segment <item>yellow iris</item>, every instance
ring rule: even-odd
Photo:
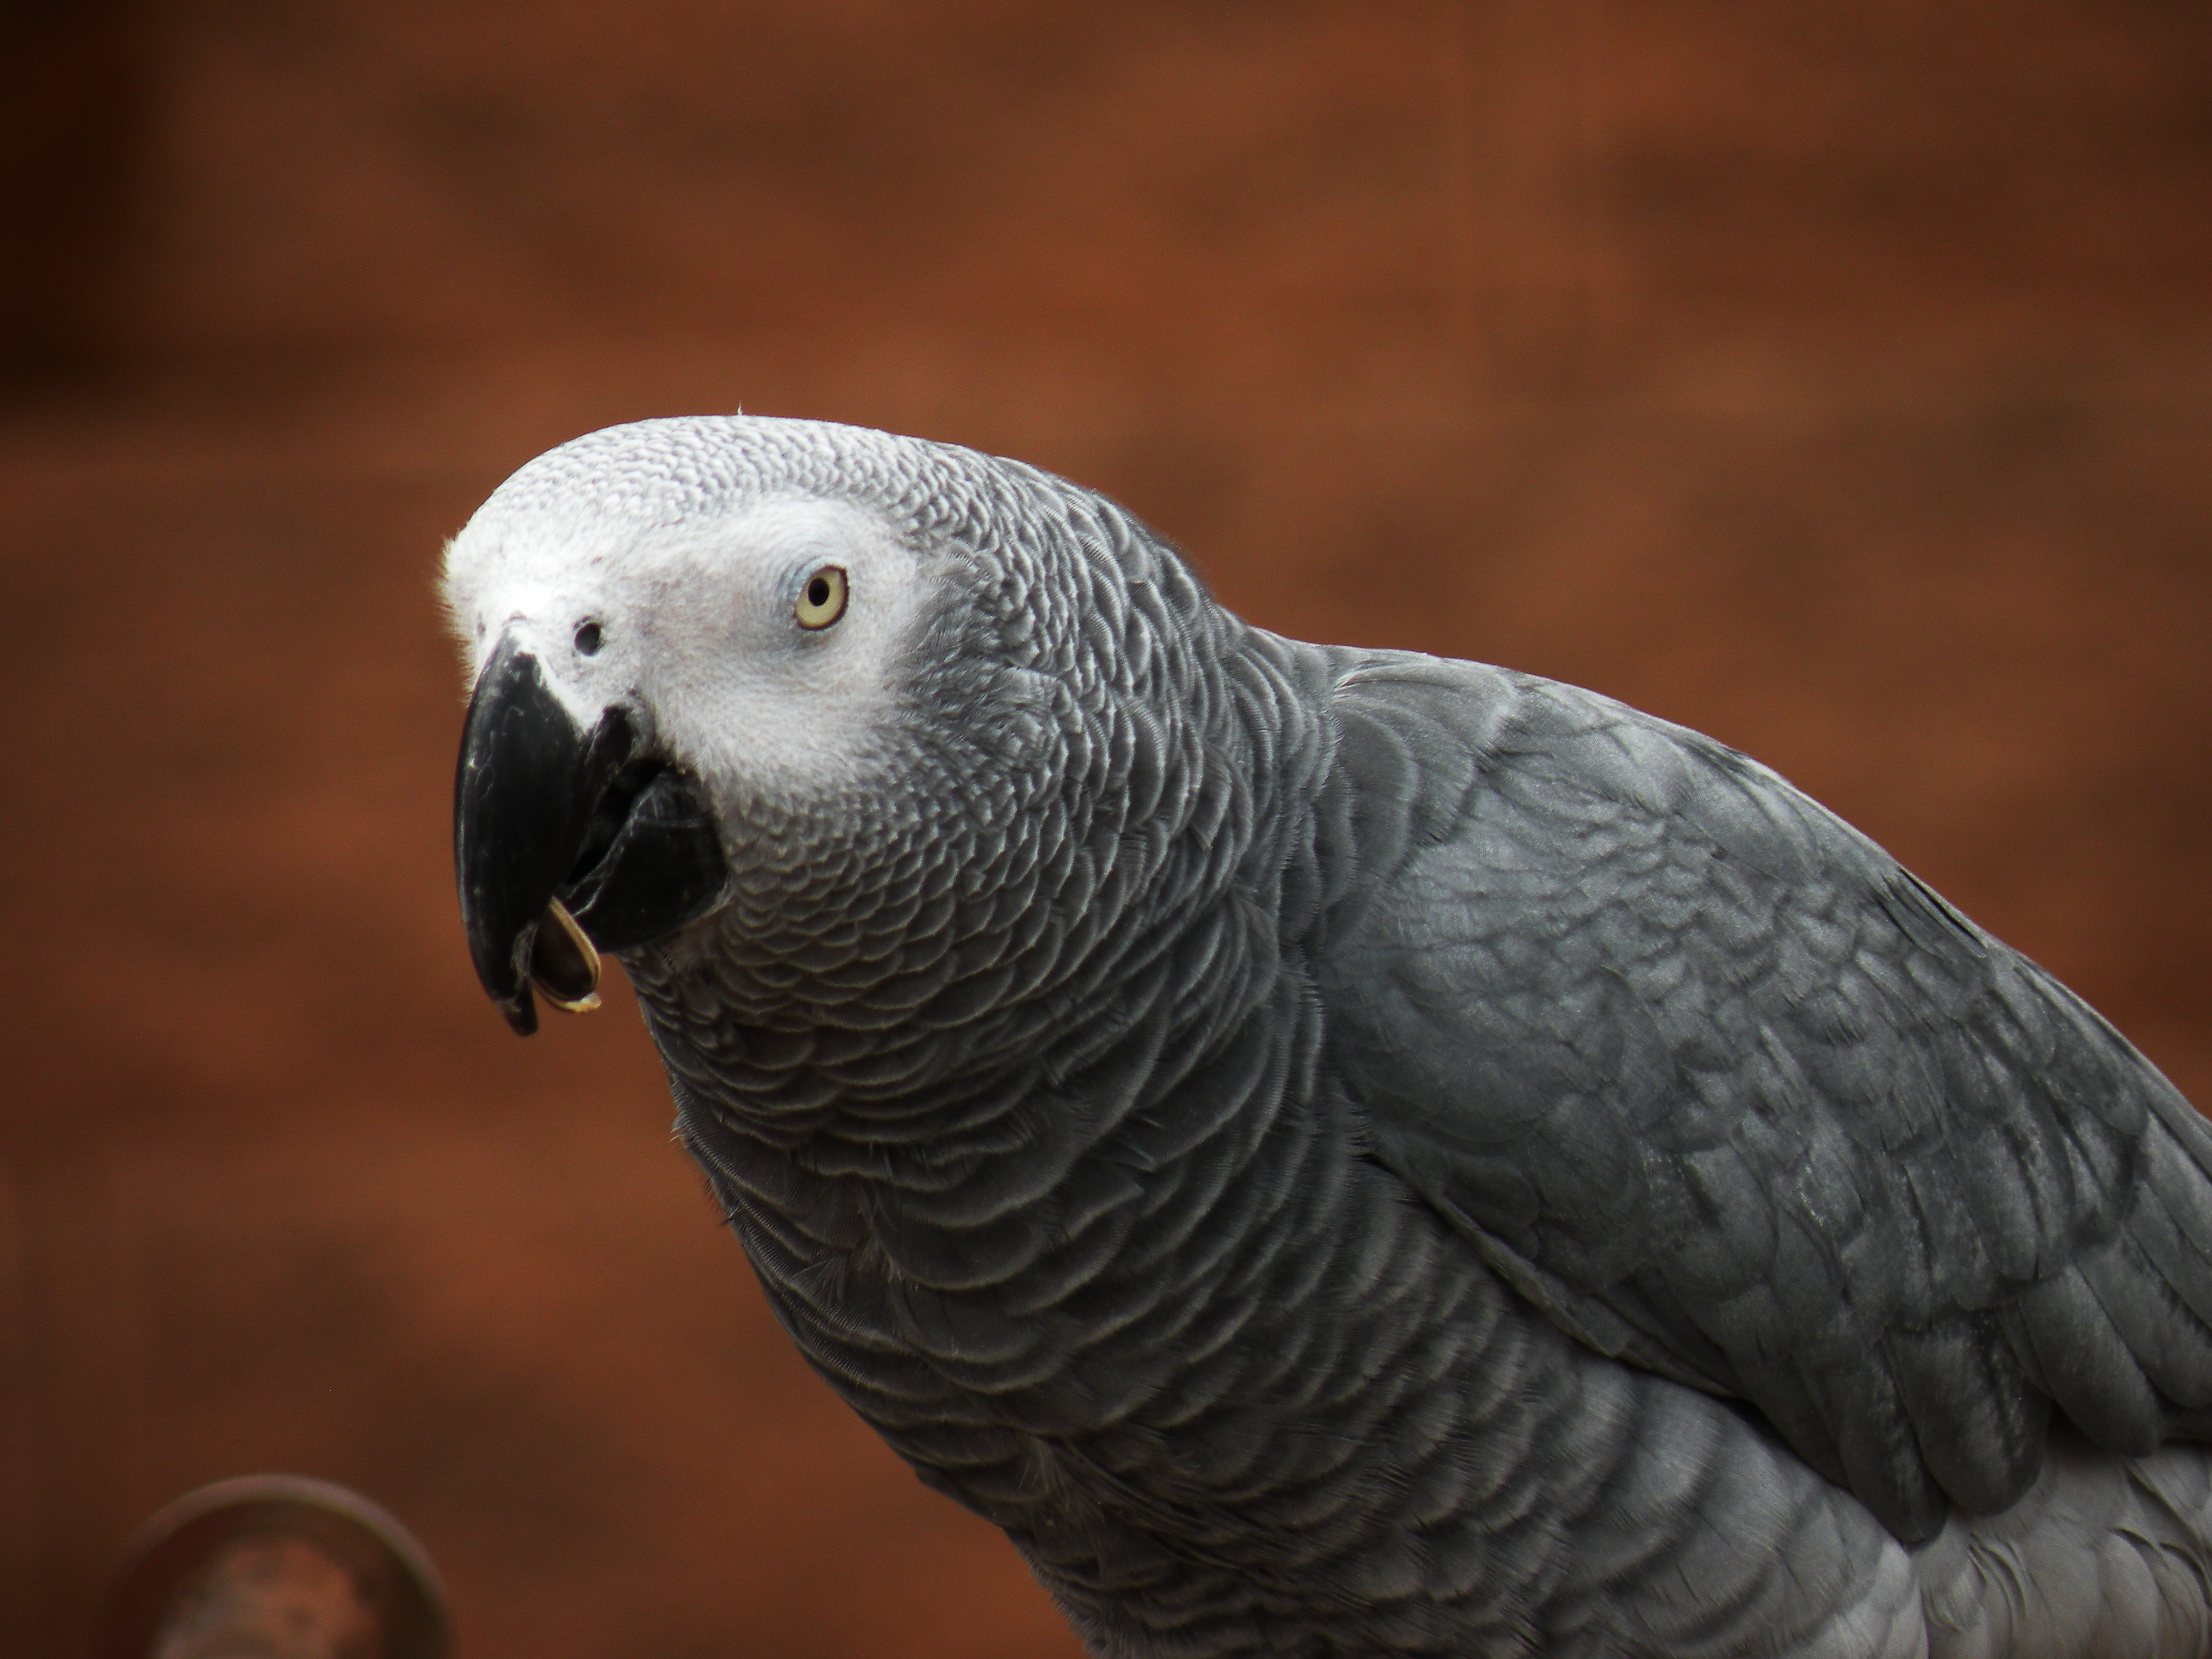
[[[808,578],[795,605],[793,616],[800,627],[810,629],[821,629],[836,622],[845,611],[848,596],[848,574],[841,567],[824,565]]]

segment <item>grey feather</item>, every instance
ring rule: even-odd
[[[1342,1075],[1380,1122],[1382,1155],[1448,1212],[1545,1277],[1554,1312],[1574,1329],[1571,1297],[1610,1308],[1711,1386],[1756,1402],[1798,1449],[1910,1540],[1939,1527],[1950,1501],[1999,1508],[2033,1479],[2042,1444],[2033,1388],[2110,1449],[2143,1455],[2212,1380],[2207,1327],[2153,1262],[2154,1249],[2181,1268],[2207,1236],[2185,1248],[2143,1167],[2186,1158],[2203,1187],[2203,1135],[2191,1112],[2140,1057],[2046,976],[1978,932],[1863,840],[1741,757],[1587,694],[1469,668],[1458,709],[1438,709],[1433,667],[1403,683],[1377,666],[1337,691],[1364,717],[1346,726],[1347,745],[1383,727],[1459,726],[1489,786],[1463,812],[1461,835],[1407,851],[1386,831],[1374,867],[1389,872],[1355,933],[1335,941],[1321,974]],[[1437,780],[1437,793],[1466,799],[1461,761]],[[1507,954],[1529,937],[1549,944],[1534,962]]]
[[[740,542],[759,502],[826,501],[865,514],[913,559],[930,596],[854,780],[778,793],[743,772],[710,776],[732,879],[722,909],[624,957],[669,1073],[681,1129],[800,1351],[927,1480],[1003,1528],[1100,1656],[2156,1654],[2206,1651],[2212,1474],[2193,1437],[2212,1425],[2212,1136],[2174,1090],[2095,1014],[1778,776],[1719,744],[1592,694],[1494,667],[1287,641],[1221,611],[1175,555],[1111,502],[1016,463],[852,429],[747,419],[656,422],[581,439],[518,475],[455,544],[457,613],[502,616],[497,549]],[[526,590],[558,591],[559,553],[544,552]]]

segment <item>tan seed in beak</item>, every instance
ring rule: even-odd
[[[599,953],[577,922],[557,899],[551,901],[539,924],[531,952],[530,978],[549,1003],[568,1012],[589,1012],[600,1006],[598,988],[602,970]]]

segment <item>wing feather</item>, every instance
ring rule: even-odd
[[[2054,980],[1978,928],[1877,848],[1769,772],[1719,744],[1592,694],[1489,667],[1377,653],[1353,661],[1335,687],[1334,768],[1321,814],[1349,848],[1315,935],[1315,969],[1330,1017],[1330,1061],[1368,1115],[1376,1152],[1564,1329],[1597,1349],[1758,1407],[1810,1463],[1854,1489],[1901,1537],[1925,1537],[1953,1502],[1988,1511],[2015,1499],[2040,1468],[2052,1402],[2107,1449],[2138,1455],[2212,1413],[2212,1134],[2155,1069]]]

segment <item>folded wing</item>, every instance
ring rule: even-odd
[[[1798,1452],[1910,1540],[1934,1531],[1950,1501],[1984,1512],[2011,1504],[2040,1468],[2052,1403],[2107,1450],[2136,1455],[2211,1425],[2212,1135],[2183,1097],[2097,1015],[2033,963],[1975,928],[1869,842],[1769,772],[1716,743],[1587,692],[1476,665],[1369,656],[1341,679],[1327,830],[1354,849],[1313,953],[1337,1075],[1367,1114],[1376,1153],[1565,1329],[1601,1351],[1757,1407]]]

